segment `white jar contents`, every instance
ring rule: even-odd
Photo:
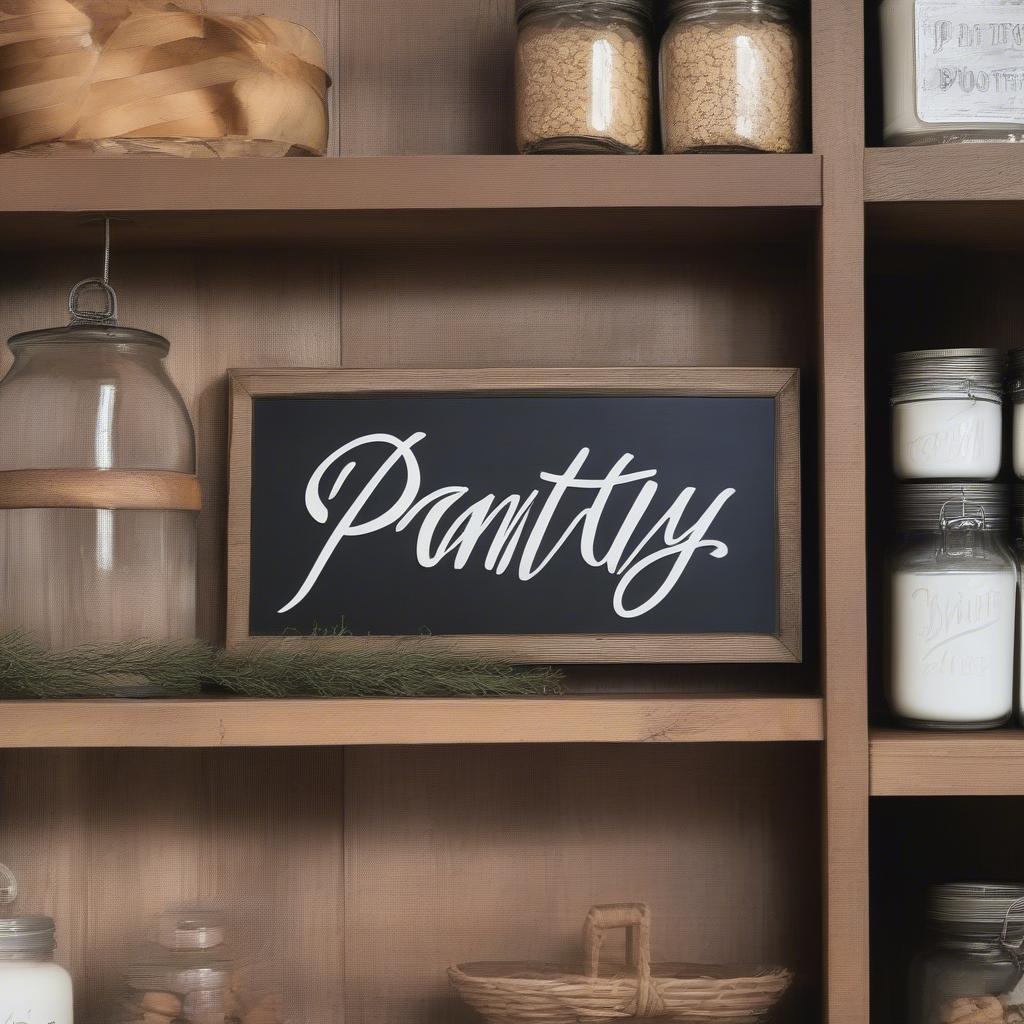
[[[891,569],[889,621],[889,701],[892,712],[906,723],[933,727],[970,728],[989,727],[1003,724],[1012,714],[1014,686],[1014,646],[1018,574],[1016,558],[1002,536],[1008,525],[1007,493],[1001,485],[986,483],[922,483],[902,485],[897,494],[897,520],[904,537],[894,553]]]
[[[901,145],[980,141],[1024,141],[1024,10],[1017,0],[883,0],[879,10],[884,114],[883,138],[888,145]]]
[[[1001,463],[1002,426],[1001,404],[999,400],[937,395],[933,398],[893,402],[893,456],[894,472],[899,479],[940,479],[945,478],[991,480],[998,476]]]
[[[1020,480],[1024,480],[1024,348],[1012,351],[1008,358],[1008,391],[1013,404],[1012,427],[1011,433],[1012,441],[1012,463],[1014,475]],[[1018,500],[1018,511],[1021,506]]]
[[[1014,614],[1016,579],[1010,570],[999,573],[927,573],[895,571],[892,582],[891,704],[893,712],[901,718],[934,723],[986,723],[1006,720],[1012,707],[1013,691]]]
[[[72,982],[68,972],[50,960],[54,946],[54,923],[49,917],[19,917],[0,920],[0,1021],[23,1024],[73,1024]]]
[[[894,358],[892,372],[892,456],[894,476],[902,480],[948,479],[991,481],[999,475],[1002,459],[1002,404],[1000,358],[997,352],[985,348],[904,352]]]

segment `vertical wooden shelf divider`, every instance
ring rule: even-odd
[[[825,844],[824,849],[826,1018],[830,1024],[867,1024],[869,1018],[868,897],[869,761],[868,757],[865,509],[864,308],[864,238],[865,58],[863,5],[847,0],[815,0],[812,29],[813,147],[823,160],[823,199],[820,246],[821,329],[820,406],[821,439],[822,647],[825,708]]]

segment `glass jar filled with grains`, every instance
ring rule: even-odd
[[[517,0],[518,33],[516,56],[516,129],[518,150],[523,153],[596,153],[643,154],[651,152],[653,140],[654,95],[653,22],[650,0],[607,0],[598,3],[575,0]]]
[[[665,152],[759,152],[792,153],[805,146],[804,37],[795,0],[675,0],[667,7],[670,20],[661,44],[660,69],[662,138]]]

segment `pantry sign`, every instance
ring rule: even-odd
[[[526,661],[592,662],[800,660],[799,384],[797,371],[780,369],[656,368],[584,370],[265,370],[232,372],[228,640],[234,646],[249,642],[367,647],[410,635],[461,652]]]

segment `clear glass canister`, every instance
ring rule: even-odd
[[[1013,472],[1018,479],[1024,480],[1024,348],[1012,351],[1008,358],[1008,383],[1007,390],[1012,402],[1012,427],[1011,431]]]
[[[76,317],[69,326],[24,333],[9,339],[14,361],[0,389],[0,543],[0,632],[19,630],[56,649],[87,643],[144,639],[192,639],[195,631],[198,484],[195,479],[195,439],[187,408],[163,366],[169,343],[157,334],[117,326],[111,314],[91,319]]]
[[[1024,140],[1024,20],[1018,0],[882,0],[879,8],[884,120],[883,135],[887,145],[912,145],[984,141],[1018,142]]]
[[[898,479],[994,480],[999,474],[1002,460],[1002,355],[998,350],[967,348],[902,352],[894,356],[891,377],[893,471]]]
[[[916,956],[911,969],[909,1000],[911,1024],[1020,1024],[1024,1019],[1024,995],[1017,990],[1023,976],[1019,960],[1021,939],[1024,935],[1024,887],[1017,885],[965,883],[934,886],[928,894],[928,945]]]
[[[923,482],[900,485],[896,498],[897,541],[889,565],[888,693],[891,712],[905,724],[935,728],[987,728],[1004,724],[1011,717],[1013,705],[1015,612],[1018,571],[1016,558],[1006,538],[1009,530],[1008,493],[1000,484]]]
[[[0,1021],[18,1024],[22,1022],[48,1024],[72,1024],[72,982],[68,973],[52,961],[55,944],[55,925],[50,917],[25,916],[0,919]]]
[[[227,925],[218,912],[200,909],[184,909],[161,914],[158,924],[158,941],[144,944],[124,971],[125,991],[115,1020],[124,1024],[277,1024],[281,1017],[281,995],[266,965],[255,971],[241,961],[227,939]]]
[[[793,153],[805,146],[805,43],[797,5],[790,0],[674,0],[668,7],[670,20],[662,40],[660,54],[661,123],[663,148],[666,153],[705,152],[756,152]]]
[[[649,154],[653,144],[654,93],[653,26],[650,0],[606,0],[597,3],[578,0],[517,0],[518,34],[516,53],[516,133],[520,153],[590,153]]]

